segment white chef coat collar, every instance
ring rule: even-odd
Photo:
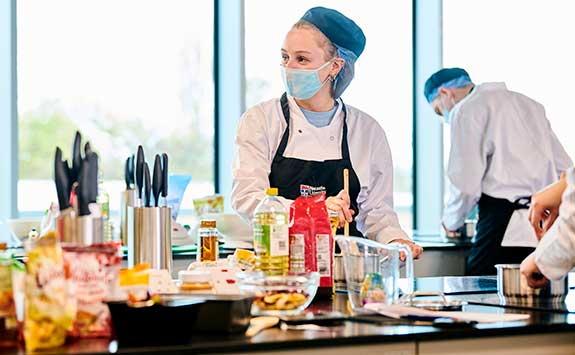
[[[297,104],[295,100],[291,95],[287,95],[290,110],[291,122],[289,123],[293,123],[296,118],[300,120],[305,122],[305,124],[318,129],[318,128],[312,125],[305,117],[301,109]],[[320,129],[324,128],[331,127],[339,122],[342,116],[342,109],[343,103],[340,97],[335,100],[338,104],[337,109],[329,125],[319,128]]]
[[[478,93],[476,92],[490,91],[503,90],[507,90],[506,84],[503,82],[490,82],[486,83],[483,83],[475,86],[472,91],[461,100],[457,103],[456,103],[452,109],[455,113],[462,105],[473,97]]]

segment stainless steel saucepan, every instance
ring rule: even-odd
[[[497,281],[498,295],[507,301],[527,303],[536,302],[563,302],[569,290],[567,277],[557,281],[550,280],[543,288],[536,289],[529,287],[526,277],[520,273],[520,264],[497,264]]]

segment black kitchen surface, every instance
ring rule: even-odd
[[[196,336],[189,345],[170,346],[150,348],[118,348],[117,342],[104,339],[89,339],[73,342],[63,347],[47,351],[43,354],[54,353],[80,354],[129,353],[163,354],[168,353],[188,354],[207,353],[235,353],[247,351],[260,351],[308,349],[345,345],[415,341],[444,340],[483,337],[498,337],[512,335],[542,334],[575,331],[575,316],[569,313],[542,311],[531,309],[513,309],[483,305],[469,304],[464,307],[464,311],[487,313],[522,313],[531,315],[529,319],[522,321],[478,324],[477,326],[446,329],[425,325],[400,324],[385,322],[377,324],[345,321],[342,325],[334,327],[329,331],[318,332],[284,331],[278,328],[270,329],[259,334],[252,338],[247,338],[242,334],[229,335],[219,334]],[[415,279],[417,289],[426,291],[435,290],[446,291],[459,296],[450,296],[450,298],[475,299],[491,299],[497,295],[493,293],[488,295],[483,293],[494,287],[495,278],[446,277]],[[347,294],[336,294],[332,300],[317,300],[309,307],[308,312],[347,312]],[[11,354],[26,354],[25,349],[15,347],[2,349],[2,353]],[[472,294],[468,293],[473,289],[477,291]]]

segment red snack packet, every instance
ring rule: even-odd
[[[315,240],[316,258],[316,269],[320,274],[320,288],[328,288],[331,290],[333,286],[333,259],[334,247],[332,231],[326,206],[325,204],[326,196],[325,191],[308,198],[309,210],[309,214],[313,221],[313,235]]]
[[[289,239],[290,247],[290,272],[299,273],[317,271],[315,251],[315,240],[313,232],[313,220],[309,214],[308,197],[300,196],[291,204],[290,209]]]
[[[119,272],[122,260],[118,253],[119,247],[118,243],[106,243],[87,246],[80,246],[64,245],[64,258],[69,268],[72,284],[75,290],[75,295],[77,303],[77,313],[70,336],[83,338],[104,337],[110,337],[112,333],[110,312],[105,301],[114,295],[119,287]]]

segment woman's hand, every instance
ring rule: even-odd
[[[406,245],[410,247],[412,254],[413,258],[415,259],[419,259],[419,258],[423,252],[423,248],[411,240],[407,239],[395,239],[389,242],[392,243],[398,243]],[[400,259],[401,261],[405,261],[405,253],[401,252],[400,255]]]
[[[341,190],[336,197],[332,196],[327,198],[325,202],[327,209],[333,211],[337,211],[339,215],[339,228],[342,228],[346,221],[350,224],[353,220],[354,211],[350,209],[350,198],[348,194],[343,190]]]
[[[559,215],[559,210],[562,195],[566,188],[566,181],[565,174],[562,174],[560,180],[533,195],[531,201],[531,205],[529,211],[529,219],[535,231],[537,238],[540,240],[553,224]]]
[[[542,275],[538,267],[535,262],[534,254],[533,253],[527,257],[521,264],[520,269],[521,272],[526,278],[529,286],[533,288],[540,288],[544,286],[549,281],[546,277]]]

